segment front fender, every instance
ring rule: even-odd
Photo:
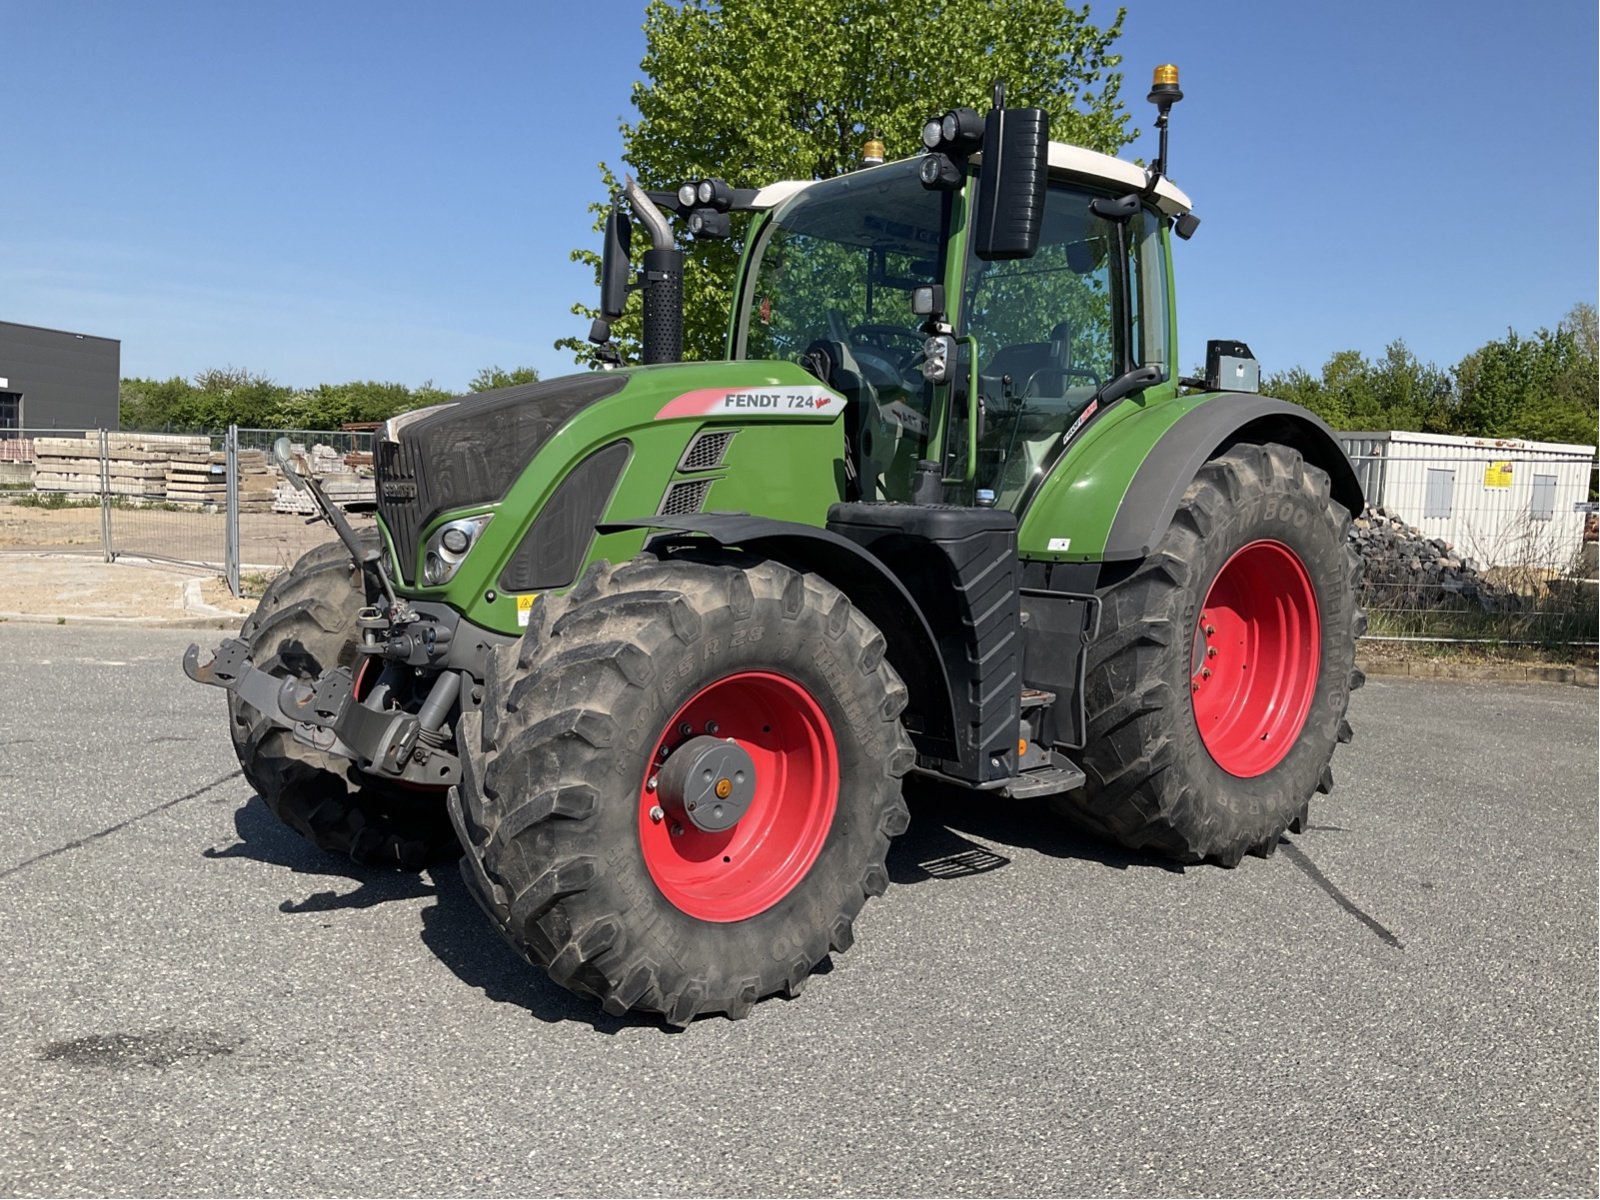
[[[597,529],[603,535],[642,530],[666,531],[650,541],[686,534],[696,535],[724,547],[736,547],[773,559],[799,571],[815,573],[839,589],[885,635],[887,657],[908,688],[907,727],[920,753],[937,758],[959,758],[955,737],[956,720],[949,679],[939,642],[918,601],[883,563],[854,542],[824,528],[739,513],[716,513],[682,516],[660,516],[602,523]]]

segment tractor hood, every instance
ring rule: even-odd
[[[719,362],[670,364],[579,374],[472,395],[398,416],[386,424],[375,450],[378,510],[393,542],[403,583],[416,583],[419,542],[443,513],[501,504],[552,439],[562,443],[538,478],[551,486],[585,457],[619,438],[636,446],[659,479],[650,485],[664,489],[688,438],[702,424],[794,427],[832,424],[843,411],[846,401],[799,367],[786,363]],[[508,535],[511,522],[502,519],[495,527],[496,536]],[[518,523],[536,515],[518,510]]]
[[[471,395],[390,421],[375,449],[378,509],[393,539],[405,574],[416,561],[417,538],[430,521],[446,510],[499,500],[545,442],[576,413],[620,391],[629,382],[627,373],[613,372],[564,377]]]

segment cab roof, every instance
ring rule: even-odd
[[[1048,149],[1048,163],[1052,177],[1071,177],[1138,190],[1146,186],[1147,176],[1144,168],[1116,157],[1068,144],[1051,142]],[[751,205],[754,209],[772,209],[820,181],[788,181],[776,181],[759,189]],[[1187,194],[1163,177],[1155,187],[1156,206],[1168,216],[1177,216],[1190,210],[1192,206]]]

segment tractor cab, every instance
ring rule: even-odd
[[[670,303],[661,281],[682,270],[654,198],[666,200],[697,237],[726,237],[730,209],[756,213],[745,248],[726,354],[727,360],[796,363],[849,402],[844,423],[847,500],[994,504],[1020,513],[1075,436],[1109,403],[1159,387],[1173,394],[1174,326],[1168,296],[1169,229],[1187,237],[1196,223],[1184,194],[1160,175],[1094,152],[1048,141],[1048,116],[1040,109],[1006,109],[999,86],[988,117],[961,108],[927,122],[923,155],[816,182],[782,182],[745,192],[708,179],[662,195],[631,188],[626,201],[656,239],[645,270],[646,362],[675,360],[677,347],[650,338],[652,297]],[[625,279],[624,208],[607,228],[607,315],[620,313]]]
[[[745,259],[728,356],[735,359],[785,359],[800,364],[852,402],[846,425],[857,499],[912,500],[918,462],[937,461],[945,499],[965,502],[990,491],[1000,507],[1019,509],[1089,417],[1104,385],[1142,366],[1157,384],[1169,381],[1173,337],[1168,300],[1166,228],[1188,205],[1171,185],[1126,211],[1101,212],[1127,190],[1126,163],[1069,147],[1051,144],[1036,247],[1027,257],[985,257],[969,232],[982,165],[957,190],[929,189],[919,158],[893,163],[788,191],[756,224]],[[946,337],[955,351],[940,371],[934,363]],[[936,311],[930,296],[947,298]]]

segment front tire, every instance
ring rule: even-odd
[[[480,903],[515,948],[569,990],[599,999],[608,1012],[654,1011],[680,1027],[704,1012],[743,1017],[757,1000],[774,993],[796,994],[819,961],[853,943],[853,922],[867,898],[885,891],[887,843],[909,823],[899,783],[914,757],[899,721],[907,690],[884,660],[885,640],[835,587],[771,561],[719,554],[705,559],[642,557],[615,569],[600,563],[566,597],[540,598],[523,641],[495,658],[482,711],[464,713],[458,732],[464,775],[449,802],[466,854],[462,871]],[[706,775],[701,809],[725,795],[748,805],[726,829],[702,829],[669,793],[672,758],[717,766],[727,752],[733,766]],[[748,771],[755,787],[746,795],[733,780]]]
[[[1271,854],[1283,832],[1303,828],[1312,794],[1332,788],[1331,756],[1338,742],[1351,740],[1346,715],[1351,691],[1365,681],[1354,665],[1355,642],[1366,626],[1354,592],[1361,565],[1345,539],[1350,514],[1330,496],[1330,478],[1290,447],[1237,445],[1208,462],[1189,486],[1160,545],[1131,571],[1101,587],[1101,628],[1086,665],[1087,746],[1083,755],[1087,785],[1059,803],[1068,815],[1121,843],[1187,862],[1210,860],[1232,867],[1248,852]]]
[[[283,823],[318,848],[363,864],[414,870],[459,852],[440,791],[384,786],[352,777],[350,761],[307,746],[228,692],[231,737],[246,779]],[[343,543],[334,542],[309,551],[291,569],[275,578],[240,631],[256,667],[278,677],[311,681],[337,666],[355,667],[358,657],[357,613],[366,603],[362,572]],[[376,546],[377,532],[365,532],[362,539]]]

